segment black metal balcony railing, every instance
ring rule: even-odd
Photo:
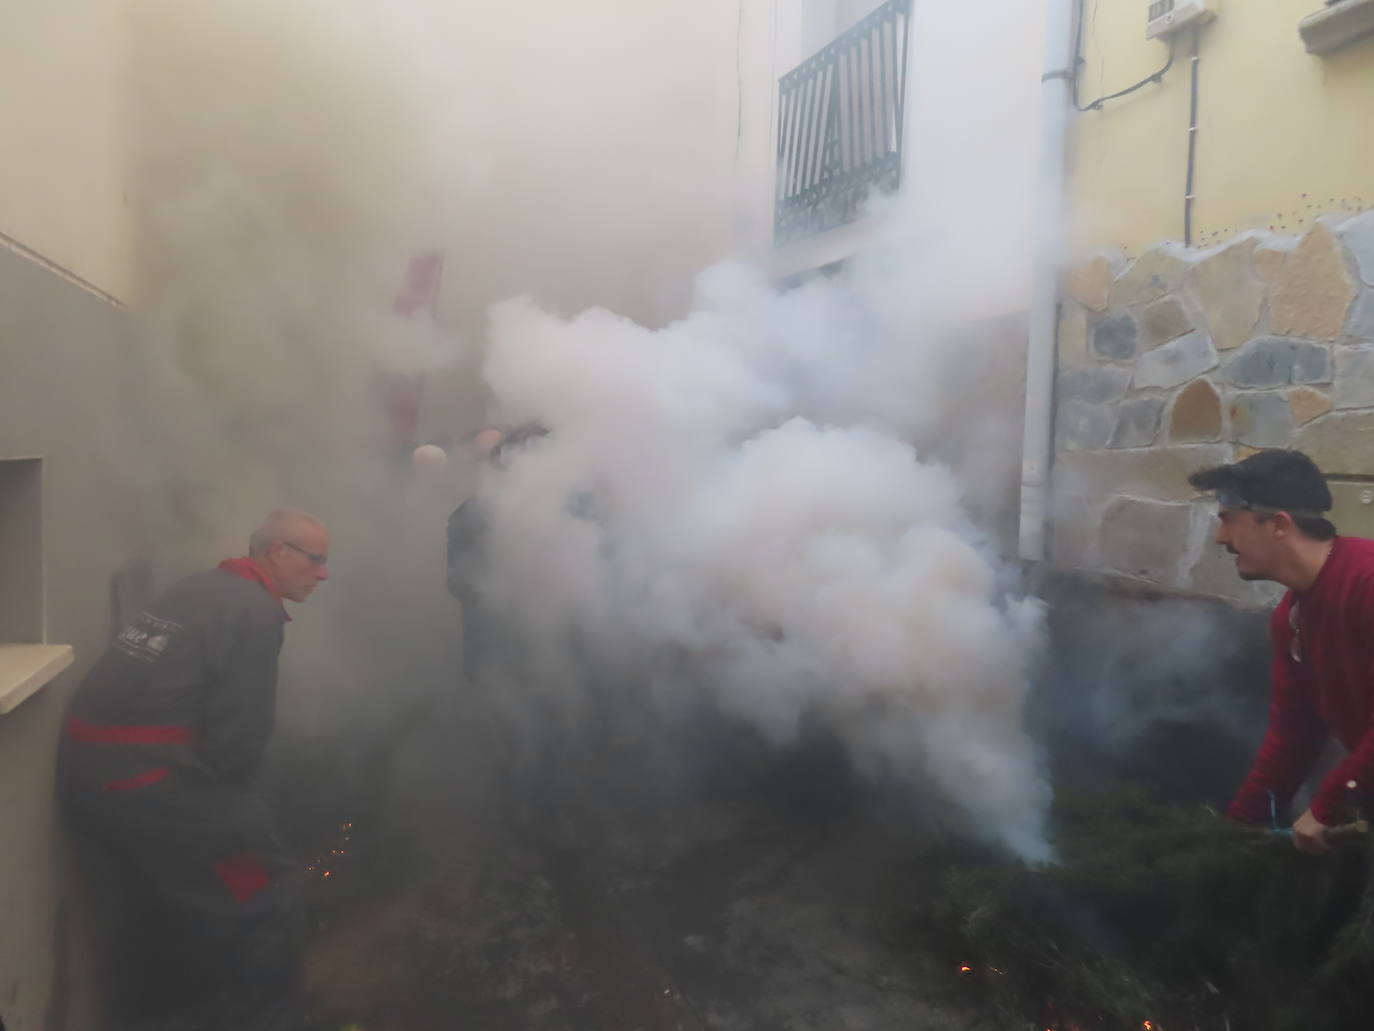
[[[907,54],[911,0],[889,0],[849,30],[780,79],[775,224],[775,238],[779,243],[818,233],[853,220],[866,199],[875,192],[894,191],[900,186]]]

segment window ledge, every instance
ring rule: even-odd
[[[1306,17],[1299,23],[1299,31],[1308,52],[1316,54],[1328,54],[1357,39],[1374,33],[1374,0],[1340,0],[1319,11]]]
[[[24,644],[0,644],[0,715],[9,713],[71,665],[74,659],[73,648],[68,645]]]

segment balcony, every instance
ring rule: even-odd
[[[782,244],[813,236],[855,220],[869,196],[895,191],[900,185],[902,169],[903,122],[911,0],[889,0],[849,30],[780,79],[774,242]]]

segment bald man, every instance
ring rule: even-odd
[[[285,852],[255,783],[274,724],[277,666],[288,616],[282,602],[304,602],[328,576],[329,531],[317,519],[297,510],[280,509],[271,513],[250,537],[249,554],[179,581],[122,630],[79,686],[69,705],[59,757],[59,783],[66,810],[73,820],[149,889],[187,970],[162,979],[177,983],[185,1012],[171,1017],[177,1027],[270,1031],[299,1027],[299,968],[303,928],[301,864]]]

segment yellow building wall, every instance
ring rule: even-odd
[[[1374,38],[1366,38],[1324,58],[1307,53],[1297,30],[1300,19],[1323,8],[1320,0],[1218,0],[1218,18],[1202,31],[1199,70],[1199,126],[1195,177],[1194,244],[1207,246],[1256,227],[1298,233],[1320,215],[1374,207]],[[1118,248],[1133,256],[1162,239],[1182,240],[1189,115],[1191,31],[1179,35],[1176,61],[1164,81],[1077,117],[1071,153],[1071,240],[1074,254]],[[1085,0],[1080,96],[1082,104],[1131,84],[1161,67],[1169,53],[1166,42],[1145,40],[1146,0]]]
[[[0,154],[0,239],[117,298],[127,298],[131,278],[129,208],[126,184],[124,100],[125,4],[109,0],[0,0]]]

